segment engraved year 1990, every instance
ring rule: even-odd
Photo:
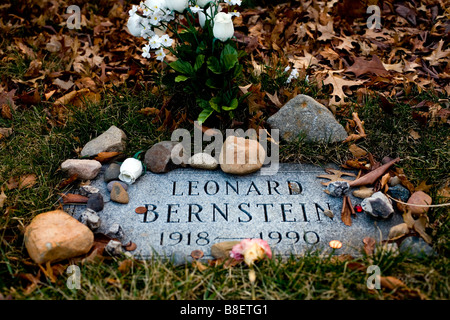
[[[277,231],[259,232],[259,238],[266,240],[275,244],[282,242],[288,242],[291,244],[296,244],[302,241],[308,244],[317,244],[320,240],[319,235],[314,231],[305,231],[301,233],[294,231],[281,232]],[[196,233],[190,232],[186,232],[184,233],[176,231],[177,232],[161,232],[159,245],[169,245],[174,246],[180,244],[190,245],[205,246],[210,244],[210,236],[208,232],[204,231]]]

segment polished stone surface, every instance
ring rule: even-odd
[[[358,213],[351,226],[346,226],[341,220],[342,197],[332,197],[323,191],[327,188],[320,183],[328,181],[317,176],[325,173],[323,168],[311,165],[297,164],[280,164],[279,170],[271,175],[262,175],[258,172],[244,176],[236,176],[224,173],[220,170],[210,171],[188,168],[181,168],[162,174],[155,174],[149,171],[128,188],[129,204],[120,204],[110,201],[110,196],[103,178],[104,168],[92,185],[99,188],[105,199],[104,210],[98,213],[103,225],[96,231],[106,233],[109,227],[116,223],[120,224],[125,234],[122,244],[132,241],[137,244],[137,249],[132,252],[137,258],[147,259],[156,253],[162,256],[188,257],[193,250],[200,249],[205,253],[204,259],[212,259],[210,248],[214,243],[247,238],[262,238],[268,242],[274,253],[285,256],[301,254],[308,250],[320,249],[327,253],[332,250],[329,246],[330,240],[340,240],[343,244],[341,249],[335,250],[336,254],[348,253],[358,256],[363,246],[363,239],[369,236],[379,240],[387,238],[390,227],[403,222],[401,215],[396,212],[387,221],[378,221],[364,213]],[[86,206],[66,206],[65,210],[77,218]],[[137,214],[135,208],[145,206],[148,210],[146,214]],[[323,213],[326,208],[334,212],[334,219],[330,218]],[[353,205],[360,203],[362,199],[351,197]]]

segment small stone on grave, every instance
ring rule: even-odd
[[[91,209],[94,211],[98,212],[104,209],[104,202],[103,197],[101,193],[94,193],[88,196],[87,208]]]
[[[126,134],[120,129],[113,125],[106,131],[96,138],[88,142],[84,147],[81,152],[81,157],[91,157],[96,155],[102,152],[123,152],[126,147]]]
[[[105,171],[104,178],[105,182],[109,182],[113,180],[118,180],[120,172],[120,165],[116,163],[111,163]]]
[[[77,174],[79,179],[84,180],[92,180],[97,176],[100,171],[101,167],[101,163],[95,160],[75,159],[68,159],[61,164],[62,171],[67,172],[69,176]]]
[[[122,185],[118,183],[114,183],[112,187],[111,194],[110,193],[111,200],[118,203],[127,204],[129,201],[129,196],[127,192],[122,186]]]

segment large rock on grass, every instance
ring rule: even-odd
[[[106,131],[99,136],[92,140],[87,143],[84,147],[81,152],[81,157],[89,157],[94,156],[101,152],[123,152],[126,147],[126,134],[120,129],[113,125]]]
[[[74,175],[72,174],[77,174],[79,179],[84,180],[92,180],[97,176],[101,169],[101,164],[98,160],[76,159],[68,159],[61,164],[62,171],[67,172],[69,176]]]
[[[337,122],[332,112],[309,96],[300,94],[290,100],[276,113],[266,120],[272,129],[278,129],[280,132],[280,137],[289,142],[295,141],[301,134],[306,134],[306,141],[319,142],[337,142],[345,140],[348,136],[343,126]]]
[[[25,245],[32,260],[38,264],[43,264],[47,262],[54,262],[78,256],[86,253],[91,249],[94,240],[94,236],[91,230],[86,226],[62,210],[56,210],[37,215],[26,228],[24,237]]]

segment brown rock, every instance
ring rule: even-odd
[[[170,171],[178,165],[186,166],[188,162],[187,154],[184,149],[180,142],[166,141],[162,141],[154,145],[147,151],[145,155],[144,162],[148,169],[154,173],[162,173]]]
[[[242,138],[243,137],[230,136],[225,141],[222,147],[219,161],[222,171],[233,174],[242,175],[248,174],[256,171],[260,169],[264,163],[266,152],[259,142],[255,140]]]
[[[90,180],[95,178],[99,172],[101,168],[101,163],[95,160],[75,159],[68,159],[61,164],[62,171],[67,172],[69,176],[74,175],[72,174],[77,174],[79,179],[86,180]]]
[[[119,202],[117,203],[127,204],[129,201],[129,196],[127,192],[122,186],[120,183],[117,182],[113,184],[110,196],[112,201]]]
[[[56,210],[37,215],[26,228],[24,238],[26,247],[30,256],[36,264],[40,264],[58,261],[77,256],[87,253],[91,249],[94,240],[94,236],[91,230],[86,226],[62,210]]]
[[[121,152],[125,150],[126,146],[126,134],[120,129],[113,125],[106,131],[99,136],[92,140],[87,143],[81,151],[81,156],[83,157],[87,156],[88,157],[94,156],[100,153],[105,152]]]
[[[412,194],[407,203],[409,204],[426,205],[431,205],[432,203],[432,198],[427,194],[422,191],[417,191]],[[428,207],[407,206],[410,210],[412,214],[417,216],[424,213],[428,212],[429,208],[430,207]]]

